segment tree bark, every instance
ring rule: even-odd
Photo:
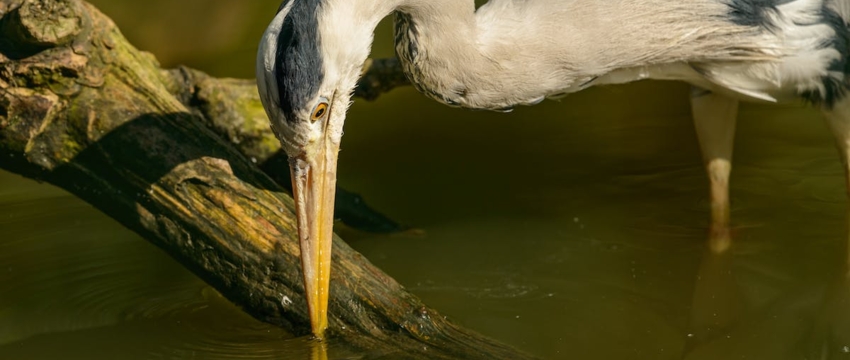
[[[134,49],[109,19],[87,3],[76,0],[1,0],[0,11],[0,168],[65,188],[154,243],[257,319],[283,327],[297,335],[309,334],[309,321],[304,298],[292,199],[258,165],[280,156],[278,142],[270,132],[253,83],[245,80],[215,79],[189,69],[161,70],[152,55]],[[334,340],[368,351],[372,358],[529,358],[526,354],[458,326],[427,306],[338,238],[334,239],[329,336]]]
[[[167,85],[170,91],[190,110],[196,113],[203,120],[205,125],[223,139],[228,141],[251,161],[259,165],[266,174],[291,193],[291,184],[287,157],[268,125],[268,120],[257,95],[256,84],[254,80],[232,79],[220,79],[209,76],[200,71],[184,67],[172,70],[165,70],[167,79],[174,80]],[[358,194],[337,188],[335,217],[347,225],[360,230],[378,233],[389,233],[410,230],[407,226],[398,223],[370,208]],[[371,99],[375,99],[382,93],[388,91],[397,86],[406,84],[406,80],[396,59],[381,59],[369,62],[357,92]],[[399,75],[404,81],[399,80]]]

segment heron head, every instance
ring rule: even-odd
[[[334,19],[329,19],[327,7],[321,0],[286,0],[282,5],[264,34],[259,47],[257,62],[257,77],[261,99],[271,121],[271,126],[289,157],[305,156],[318,150],[316,146],[327,141],[339,143],[346,110],[350,101],[350,95],[360,74],[359,68],[369,51],[368,42],[364,51],[353,51],[351,44],[339,40],[337,35],[341,30],[335,29]]]
[[[289,158],[296,211],[307,302],[314,334],[320,337],[327,326],[327,306],[337,159],[345,116],[353,90],[360,75],[362,65],[369,53],[374,27],[363,26],[344,8],[356,2],[342,1],[330,3],[320,0],[285,0],[267,29],[260,43],[257,62],[257,76],[260,97],[275,132]]]

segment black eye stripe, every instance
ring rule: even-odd
[[[285,15],[275,46],[275,53],[274,77],[278,89],[279,105],[286,121],[291,123],[298,120],[298,110],[305,108],[316,95],[324,77],[321,54],[319,49],[318,18],[320,0],[290,0],[286,3],[292,3],[289,13]],[[281,9],[286,6],[282,4]]]
[[[276,63],[274,69],[274,73],[277,82],[279,97],[279,103],[282,111],[285,117],[288,122],[294,122],[295,118],[293,115],[294,111],[292,104],[290,88],[286,86],[288,82],[281,61],[287,58],[286,50],[291,48],[295,41],[292,17],[287,16],[284,20],[278,39],[276,54]]]

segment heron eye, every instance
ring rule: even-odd
[[[320,119],[326,114],[328,108],[328,104],[325,102],[320,102],[316,107],[313,112],[311,119],[312,122],[318,121]]]

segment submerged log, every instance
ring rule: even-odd
[[[257,164],[273,158],[280,148],[268,129],[254,86],[244,80],[214,79],[189,69],[161,70],[153,56],[135,49],[125,40],[113,23],[92,6],[79,0],[3,0],[0,9],[0,168],[65,188],[155,244],[257,319],[280,326],[297,335],[309,334],[309,321],[304,298],[292,200],[278,183],[261,170]],[[457,325],[427,306],[346,244],[335,237],[331,289],[329,334],[332,340],[367,350],[374,357],[401,358],[528,358],[525,354]]]

